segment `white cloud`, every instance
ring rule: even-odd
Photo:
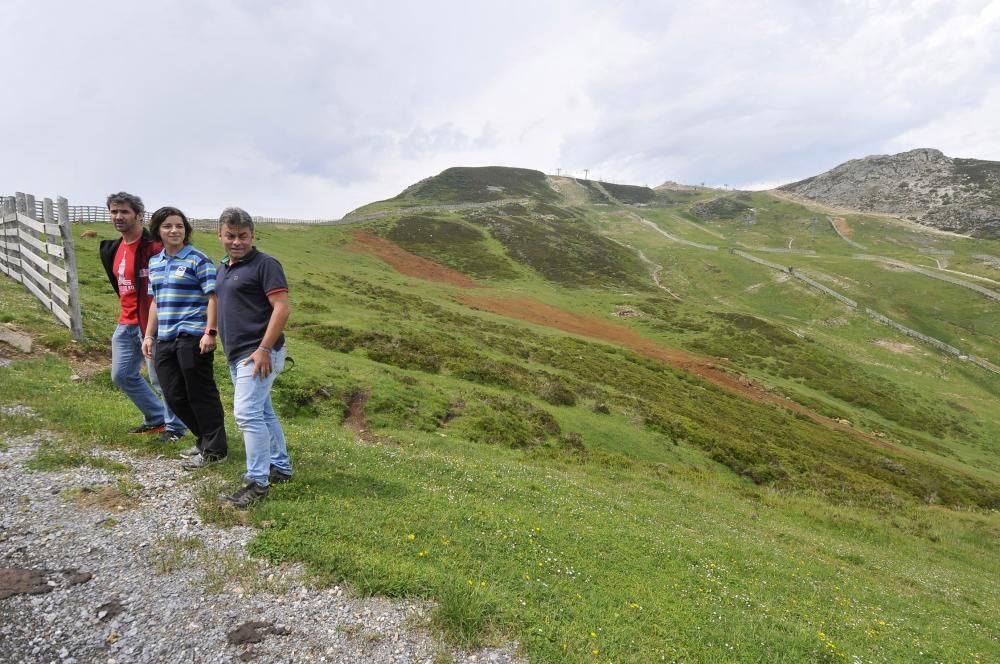
[[[601,171],[619,172],[624,179],[728,182],[787,181],[820,172],[845,160],[886,149],[897,136],[938,116],[943,108],[977,102],[996,71],[995,32],[978,14],[979,3],[905,5],[879,7],[879,3],[814,5],[771,2],[728,5],[725,11],[713,4],[669,17],[671,23],[661,28],[657,54],[646,67],[609,82],[595,80],[594,89],[616,86],[611,100],[604,105],[600,129],[578,139],[571,157]],[[995,133],[996,120],[984,123],[984,132]],[[675,171],[663,172],[664,165],[674,165]]]
[[[958,157],[1000,160],[1000,134],[996,126],[997,118],[1000,113],[1000,85],[994,85],[975,105],[945,111],[925,124],[908,130],[893,138],[888,144],[891,152],[908,150],[917,147],[934,146],[949,156]]]
[[[41,195],[67,194],[74,202],[99,202],[109,190],[132,189],[154,204],[171,202],[198,216],[215,215],[224,205],[239,204],[259,214],[310,217],[336,216],[372,200],[393,196],[406,186],[450,166],[498,164],[570,172],[654,186],[665,179],[735,185],[796,180],[866,154],[930,145],[957,155],[1000,159],[996,83],[1000,2],[958,1],[804,3],[787,1],[676,3],[519,2],[333,3],[313,0],[275,4],[260,2],[126,2],[111,0],[86,4],[9,1],[0,19],[6,43],[0,74],[5,86],[0,112],[5,158],[0,160],[0,191],[25,190]]]

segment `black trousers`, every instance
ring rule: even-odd
[[[207,457],[219,458],[227,455],[228,449],[223,407],[214,377],[214,353],[200,353],[200,337],[181,333],[175,340],[157,341],[155,360],[156,372],[167,404],[197,438],[197,445],[202,454]]]

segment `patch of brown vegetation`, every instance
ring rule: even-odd
[[[98,485],[91,487],[83,487],[73,493],[73,501],[79,505],[89,507],[100,507],[108,510],[119,511],[131,508],[136,505],[136,500],[122,493],[116,486],[108,485]]]
[[[352,235],[354,242],[347,246],[349,250],[376,256],[402,274],[424,280],[467,288],[474,288],[479,285],[466,275],[411,253],[390,241],[362,230],[356,230]]]
[[[844,217],[832,217],[832,223],[840,234],[848,238],[852,236],[853,230]]]
[[[854,435],[879,446],[901,451],[894,445],[857,431],[848,425],[821,415],[785,397],[774,394],[744,376],[731,374],[719,366],[725,364],[725,360],[695,354],[657,344],[629,328],[589,316],[570,312],[527,298],[500,298],[483,296],[461,295],[458,300],[470,307],[583,336],[609,342],[629,348],[639,353],[693,373],[718,386],[755,401],[777,404],[804,415],[826,427]]]

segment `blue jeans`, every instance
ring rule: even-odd
[[[112,338],[112,362],[111,377],[114,384],[121,388],[143,414],[145,426],[153,427],[165,424],[168,430],[181,434],[186,433],[186,427],[165,404],[158,394],[162,394],[152,361],[146,362],[152,388],[141,375],[140,371],[144,358],[141,347],[142,335],[138,325],[118,324]]]
[[[272,352],[272,372],[265,378],[250,376],[255,366],[251,363],[241,365],[245,358],[229,363],[230,374],[234,387],[234,417],[239,428],[243,434],[246,453],[247,472],[244,476],[244,482],[254,482],[261,486],[268,486],[270,466],[274,466],[283,473],[291,475],[292,471],[283,431],[272,405],[271,390],[274,381],[283,369],[288,347]]]

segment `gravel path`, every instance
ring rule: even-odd
[[[354,598],[341,586],[319,590],[305,586],[298,566],[273,566],[246,557],[245,546],[255,531],[247,527],[218,528],[201,522],[193,502],[199,483],[182,476],[176,459],[133,457],[120,451],[94,450],[96,454],[129,467],[124,477],[86,466],[53,472],[29,471],[24,465],[51,433],[39,432],[23,436],[0,434],[0,661],[81,663],[186,662],[520,662],[513,645],[469,653],[448,648],[423,629],[430,604]],[[30,414],[23,406],[2,407],[6,414]]]

